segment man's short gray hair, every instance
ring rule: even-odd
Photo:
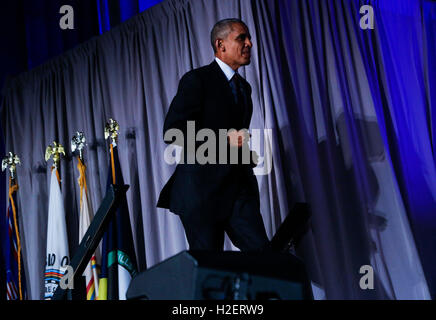
[[[214,26],[211,31],[211,36],[210,34],[212,48],[213,48],[215,54],[217,52],[217,48],[215,47],[215,43],[217,39],[226,39],[229,34],[232,30],[232,25],[236,23],[239,23],[243,25],[248,29],[248,28],[245,23],[241,20],[237,18],[227,18],[229,19],[224,19],[217,22]]]

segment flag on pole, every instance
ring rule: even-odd
[[[65,272],[65,268],[70,264],[69,254],[65,216],[65,212],[62,195],[60,187],[60,180],[58,170],[53,167],[51,175],[50,186],[47,235],[46,260],[46,266],[44,278],[45,284],[45,299],[51,299],[60,281]]]
[[[102,256],[102,263],[100,277],[99,296],[99,300],[125,300],[127,290],[131,280],[137,274],[137,266],[128,208],[126,196],[123,197],[116,213],[109,223],[108,228],[103,237]],[[110,144],[111,159],[107,187],[111,184],[118,185],[124,184],[118,157],[117,148]]]
[[[4,258],[6,273],[6,296],[7,300],[23,300],[27,298],[26,287],[26,283],[22,255],[21,245],[18,221],[18,209],[17,211],[15,196],[18,189],[18,185],[15,180],[10,178],[9,181],[9,202],[6,214],[6,227],[4,241]]]
[[[79,235],[79,239],[81,240],[87,231],[91,222],[93,218],[93,213],[92,204],[90,200],[87,186],[86,175],[86,167],[79,156],[78,159],[78,167],[80,174],[78,181],[80,188],[80,212]],[[97,300],[99,287],[98,268],[99,257],[98,250],[92,255],[92,256],[83,274],[85,276],[86,284],[86,300]]]

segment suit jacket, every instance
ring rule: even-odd
[[[182,215],[197,214],[209,217],[220,217],[230,213],[235,199],[243,188],[259,201],[258,186],[252,169],[256,164],[218,164],[219,151],[217,149],[217,164],[186,164],[187,152],[183,152],[185,164],[178,164],[175,171],[162,190],[157,205],[162,208],[168,208],[171,212]],[[217,147],[218,145],[218,129],[236,129],[249,128],[252,112],[251,87],[245,79],[241,80],[246,96],[242,119],[238,119],[233,116],[235,108],[237,108],[231,88],[225,74],[214,60],[211,64],[190,71],[181,78],[176,96],[172,101],[164,123],[164,134],[168,129],[175,128],[181,130],[186,138],[187,128],[187,121],[195,121],[195,131],[206,128],[213,130],[217,135]],[[227,154],[229,155],[229,146],[227,146]],[[185,138],[184,146],[188,142]]]

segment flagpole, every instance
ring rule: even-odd
[[[56,171],[56,175],[60,186],[61,184],[61,180],[59,175],[60,165],[60,159],[62,155],[65,156],[65,154],[64,147],[60,144],[56,142],[53,142],[53,145],[50,145],[46,148],[45,159],[47,162],[52,156],[53,158],[53,163],[52,170],[55,169]]]
[[[122,300],[126,299],[126,291],[131,280],[135,275],[137,271],[136,258],[128,207],[127,199],[124,194],[116,214],[110,222],[103,239],[103,251],[104,253],[102,263],[102,299],[117,300]],[[105,139],[111,139],[110,146],[110,158],[108,174],[107,186],[118,186],[124,184],[117,151],[117,139],[119,135],[119,124],[113,119],[109,119],[105,126]]]
[[[9,152],[7,157],[2,160],[2,171],[8,168],[10,172],[9,183],[9,188],[8,193],[13,215],[15,233],[17,242],[18,274],[18,280],[19,292],[20,300],[23,300],[21,272],[21,244],[19,231],[18,224],[17,214],[14,200],[13,195],[18,189],[18,184],[16,180],[16,165],[21,163],[19,158],[15,153]]]
[[[9,190],[9,198],[11,203],[13,215],[15,231],[17,240],[17,245],[18,267],[18,274],[19,290],[20,300],[23,300],[21,274],[21,268],[22,270],[21,261],[21,245],[20,236],[18,228],[18,222],[15,204],[13,198],[13,193],[15,193],[18,189],[18,185],[15,180],[10,177]]]
[[[110,118],[108,122],[106,124],[104,134],[105,132],[105,137],[106,141],[109,137],[111,138],[110,147],[111,160],[112,174],[112,184],[116,184],[115,166],[114,155],[114,149],[117,145],[117,140],[119,133],[119,127],[118,123],[114,119]]]
[[[86,167],[83,156],[83,150],[86,145],[86,139],[83,132],[77,131],[71,141],[71,149],[73,153],[78,151],[78,163],[77,167],[79,171],[79,176],[78,181],[80,189],[80,212],[79,235],[80,240],[82,240],[85,233],[94,217],[93,214],[92,205],[89,199],[86,177]],[[99,287],[97,265],[98,267],[97,258],[97,252],[93,252],[91,258],[86,267],[84,273],[86,285],[86,300],[98,300],[98,291]]]
[[[108,249],[109,242],[111,231],[108,230],[113,227],[110,221],[108,229],[105,233],[102,244],[102,265],[100,282],[100,286],[99,299],[105,300],[113,298],[113,290],[114,282],[112,277],[109,273],[108,262],[109,254],[112,248]],[[104,134],[105,140],[111,138],[110,147],[110,167],[108,175],[108,183],[110,180],[112,185],[117,185],[116,176],[115,165],[114,148],[117,144],[117,139],[119,132],[119,125],[114,119],[110,118],[106,124],[105,123]],[[118,295],[118,280],[117,278],[116,290]],[[110,293],[108,292],[110,288]]]
[[[69,264],[69,254],[68,241],[65,217],[65,211],[61,189],[61,181],[59,173],[61,156],[65,156],[64,146],[56,142],[46,148],[45,159],[48,162],[52,157],[53,163],[51,170],[48,220],[47,233],[47,247],[46,251],[47,257],[46,266],[44,275],[45,291],[44,299],[50,300],[60,283],[61,278],[65,275],[65,269]],[[52,175],[55,174],[56,178]]]
[[[83,150],[86,144],[86,139],[83,133],[84,132],[77,131],[75,135],[73,137],[71,141],[71,150],[73,153],[77,151],[79,152],[78,157],[77,155],[78,161],[78,167],[80,175],[78,180],[80,189],[80,209],[82,205],[83,191],[87,192],[86,178],[85,175],[86,166],[84,162],[83,155]]]

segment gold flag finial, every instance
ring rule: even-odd
[[[117,146],[116,141],[119,134],[119,126],[117,122],[113,119],[111,117],[107,123],[106,122],[105,128],[105,132],[104,130],[106,140],[110,137],[112,140],[112,142],[111,142],[114,147]]]
[[[65,156],[65,153],[64,148],[62,145],[55,142],[53,142],[53,144],[48,146],[46,150],[45,156],[45,160],[47,161],[53,156],[54,165],[57,170],[59,167],[59,163],[61,155]]]
[[[84,135],[83,132],[80,132],[78,130],[71,140],[71,148],[72,152],[75,152],[77,149],[79,152],[79,156],[82,161],[83,161],[83,155],[82,151],[84,148],[86,144],[86,140]]]
[[[19,157],[15,154],[11,152],[8,152],[8,154],[2,161],[2,171],[4,171],[8,167],[11,175],[11,179],[15,179],[16,167],[17,164],[21,165],[21,163]]]

